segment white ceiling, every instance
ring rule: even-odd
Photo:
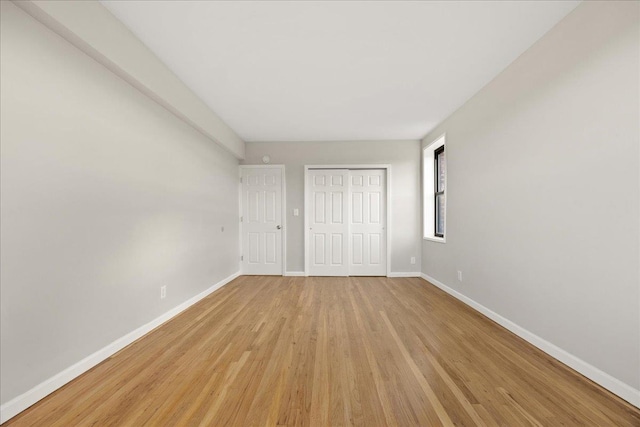
[[[291,141],[420,139],[479,90],[574,8],[580,1],[426,1],[281,2],[151,1],[101,1],[130,29],[188,86],[246,141]]]

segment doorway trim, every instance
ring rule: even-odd
[[[281,185],[282,195],[281,200],[282,222],[282,255],[282,276],[286,276],[286,258],[287,248],[286,244],[287,238],[287,228],[286,219],[287,215],[286,194],[286,184],[285,165],[281,164],[266,164],[262,165],[239,165],[238,191],[239,193],[239,210],[240,216],[238,217],[239,225],[239,255],[238,253],[239,270],[241,275],[243,274],[242,267],[243,263],[241,258],[243,255],[243,223],[242,219],[244,215],[243,206],[243,202],[242,173],[244,169],[281,169],[282,173]]]
[[[385,227],[387,244],[386,245],[387,254],[386,277],[390,277],[391,271],[391,241],[392,231],[391,227],[392,221],[391,203],[392,195],[391,187],[392,173],[392,166],[389,164],[333,164],[329,165],[305,165],[304,168],[304,260],[304,276],[309,276],[309,238],[308,215],[310,203],[308,199],[309,194],[307,186],[308,184],[308,176],[309,170],[320,169],[347,169],[351,170],[374,169],[381,169],[385,170],[386,176],[386,222]],[[351,251],[351,244],[349,240],[349,255]]]

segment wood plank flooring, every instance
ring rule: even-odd
[[[11,426],[340,426],[355,425],[372,427],[383,426],[640,426],[640,411],[594,384],[425,281],[417,278],[318,278],[242,276],[6,423]]]

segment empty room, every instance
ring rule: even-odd
[[[640,1],[376,1],[4,0],[0,2],[0,425],[5,426],[507,426],[640,426]]]

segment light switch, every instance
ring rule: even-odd
[[[293,209],[293,216],[299,216],[299,209],[295,208],[297,209]]]

